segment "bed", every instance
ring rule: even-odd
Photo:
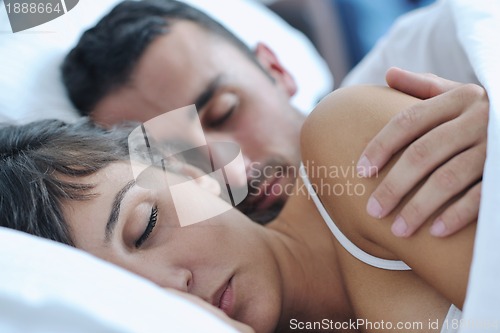
[[[0,332],[65,332],[235,332],[233,328],[212,314],[173,293],[164,290],[144,279],[71,247],[0,227]],[[0,96],[0,122],[25,123],[37,119],[56,118],[71,122],[79,117],[66,96],[60,78],[59,67],[63,58],[86,27],[91,26],[119,1],[115,0],[82,1],[64,15],[54,20],[22,32],[12,34],[4,5],[0,2]],[[219,19],[250,46],[255,45],[265,35],[264,41],[273,46],[278,56],[296,77],[300,91],[293,101],[296,107],[306,112],[313,108],[317,101],[332,89],[333,81],[326,64],[306,37],[263,6],[249,0],[185,0]],[[246,13],[242,19],[233,13]]]
[[[100,332],[148,332],[165,331],[165,321],[174,332],[202,331],[229,332],[234,330],[201,309],[178,297],[158,288],[147,281],[72,248],[17,232],[0,228],[0,258],[2,270],[0,277],[0,332]],[[446,21],[437,16],[425,22],[429,35],[444,35],[432,44],[421,44],[419,49],[436,50],[427,61],[415,64],[400,55],[392,42],[402,39],[408,41],[411,33],[420,29],[410,20],[398,22],[399,28],[390,33],[345,81],[345,85],[361,83],[383,83],[383,76],[388,66],[397,65],[416,71],[431,71],[451,79],[482,84],[489,93],[491,106],[488,139],[488,156],[484,172],[481,207],[468,293],[464,309],[464,321],[463,332],[485,332],[484,327],[477,323],[497,323],[493,331],[499,331],[500,293],[498,278],[500,271],[500,251],[499,247],[500,223],[497,212],[500,162],[500,52],[498,45],[498,32],[500,28],[500,4],[489,0],[441,0],[436,6],[446,12]],[[65,53],[76,40],[83,29],[91,25],[118,1],[114,0],[103,0],[98,2],[82,1],[74,9],[58,19],[24,33],[10,34],[4,7],[0,5],[0,22],[2,34],[0,48],[0,121],[23,122],[44,118],[58,118],[70,121],[78,116],[65,96],[59,77],[58,67]],[[298,79],[300,95],[292,102],[304,112],[309,111],[321,97],[332,89],[333,83],[326,64],[304,36],[284,23],[280,18],[249,0],[185,0],[199,6],[223,21],[250,45],[254,45],[265,31],[266,42],[274,47],[279,57]],[[445,64],[434,68],[429,65],[443,59]],[[234,12],[245,12],[245,19],[238,18]],[[461,57],[452,67],[450,57]],[[449,72],[441,72],[445,66],[456,69]],[[26,315],[32,319],[33,325],[26,321]],[[462,61],[467,65],[456,70]],[[79,321],[83,326],[71,324]],[[200,321],[192,321],[194,315]],[[448,29],[445,36],[442,29]]]

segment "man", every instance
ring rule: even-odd
[[[111,125],[128,120],[144,122],[166,112],[195,103],[208,141],[231,141],[240,144],[246,163],[250,195],[238,208],[256,220],[267,222],[286,202],[287,192],[268,191],[277,186],[284,188],[295,181],[297,167],[300,161],[299,136],[304,117],[288,102],[297,89],[294,80],[267,46],[259,44],[253,52],[219,24],[200,12],[186,5],[172,1],[126,1],[118,6],[95,26],[84,34],[78,44],[67,57],[63,66],[63,76],[70,98],[79,110],[101,124]],[[448,164],[450,150],[437,152],[431,163],[421,167],[396,191],[380,191],[368,204],[369,213],[377,217],[385,216],[414,185],[431,170],[432,165]],[[458,94],[470,87],[455,87],[453,83],[436,78],[423,80],[421,76],[393,70],[388,79],[394,82],[393,87],[422,98],[427,98],[448,91]],[[361,159],[360,171],[370,163],[381,166],[398,149],[424,134],[431,128],[429,122],[421,121],[410,135],[402,136],[399,144],[371,145]],[[409,236],[430,214],[427,210],[423,215],[416,211],[415,220],[404,222],[411,228],[393,230],[400,236]],[[470,186],[475,180],[461,179],[453,190],[437,192],[438,202],[448,198],[453,192]],[[456,116],[431,121],[433,128],[450,120]],[[434,87],[442,89],[433,93],[419,93],[415,90],[428,91]],[[415,118],[415,113],[411,110],[403,114],[403,121],[407,115]],[[481,95],[470,95],[469,100],[482,99]],[[380,151],[384,154],[375,159],[375,154]],[[420,80],[420,85],[409,85],[408,81],[416,84]],[[454,97],[444,94],[443,99]],[[393,147],[387,150],[376,148]],[[396,130],[389,128],[389,134]],[[458,154],[453,149],[451,155]]]

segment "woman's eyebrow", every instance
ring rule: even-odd
[[[107,243],[110,239],[115,227],[118,220],[120,209],[121,203],[125,195],[129,190],[132,187],[136,184],[135,178],[126,184],[115,196],[112,206],[111,212],[108,219],[105,230],[105,242]]]

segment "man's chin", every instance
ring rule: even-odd
[[[260,224],[264,225],[270,222],[277,217],[283,208],[285,200],[281,198],[271,205],[271,206],[264,209],[259,209],[256,207],[249,207],[245,205],[245,201],[242,202],[242,204],[236,207],[240,210],[252,220]]]
[[[294,168],[282,158],[275,157],[266,162],[263,167],[259,165],[252,167],[252,171],[248,179],[248,185],[249,195],[237,207],[240,211],[254,221],[264,225],[278,216],[285,204],[288,198],[289,184],[293,187],[297,174],[296,168]]]
[[[264,225],[270,222],[276,218],[279,214],[281,211],[282,207],[276,207],[272,207],[267,209],[263,211],[259,211],[250,213],[247,216],[252,220],[260,224]]]

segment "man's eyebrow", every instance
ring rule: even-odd
[[[109,216],[105,231],[105,242],[109,242],[110,239],[115,227],[118,220],[120,209],[121,203],[125,195],[136,183],[135,179],[128,182],[115,196],[112,206],[111,212]]]
[[[218,75],[216,78],[211,81],[207,87],[196,99],[194,103],[198,112],[203,108],[214,95],[217,89],[220,87],[222,79],[222,75]]]

